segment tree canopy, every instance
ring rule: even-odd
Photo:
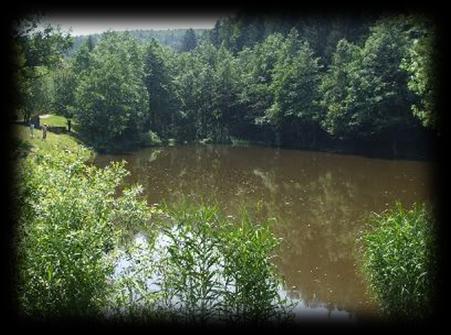
[[[358,141],[396,139],[407,132],[418,134],[427,129],[435,129],[437,124],[435,74],[434,61],[438,57],[434,28],[429,19],[418,16],[338,17],[325,18],[317,16],[298,18],[289,15],[277,17],[239,15],[221,18],[212,29],[200,36],[192,29],[184,30],[180,51],[164,45],[156,39],[141,40],[131,33],[108,32],[85,40],[73,55],[62,57],[71,39],[52,27],[39,33],[17,35],[19,84],[23,101],[20,109],[39,113],[48,110],[78,118],[81,133],[91,142],[104,148],[121,141],[138,143],[149,131],[160,138],[187,141],[207,140],[224,143],[236,138],[255,140],[273,144],[315,147],[329,141],[352,140]]]

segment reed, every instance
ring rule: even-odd
[[[371,227],[362,237],[362,269],[367,279],[372,294],[379,303],[384,314],[390,317],[399,318],[418,319],[430,315],[435,273],[435,245],[434,222],[431,211],[425,204],[415,205],[410,209],[404,209],[398,202],[393,208],[381,214],[374,214],[371,218]]]

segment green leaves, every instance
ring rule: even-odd
[[[284,119],[289,119],[293,118],[304,121],[313,121],[318,118],[319,114],[317,103],[319,96],[318,88],[320,79],[320,71],[319,58],[315,58],[313,52],[306,41],[300,44],[297,48],[291,47],[288,49],[294,49],[285,56],[285,59],[279,59],[273,71],[273,81],[271,86],[274,96],[274,104],[278,106],[278,113],[272,114],[272,117],[277,124]],[[286,43],[291,44],[295,43],[288,39]]]
[[[396,133],[397,129],[412,129],[416,127],[416,123],[410,110],[412,106],[415,115],[416,106],[408,89],[415,91],[412,77],[409,81],[406,71],[415,71],[407,65],[414,60],[407,56],[412,53],[410,32],[417,23],[411,17],[384,17],[371,27],[371,33],[361,48],[344,40],[339,41],[332,57],[332,63],[327,74],[322,78],[321,90],[323,94],[321,105],[327,110],[321,124],[332,135],[351,138],[369,138]],[[431,54],[425,55],[429,62],[433,59]],[[427,124],[426,116],[418,115],[423,121]]]
[[[332,56],[332,63],[327,72],[322,78],[320,86],[322,97],[320,104],[326,111],[321,121],[322,127],[331,134],[339,136],[348,135],[349,129],[355,127],[352,121],[353,117],[358,110],[356,103],[358,98],[356,96],[357,90],[354,85],[360,57],[360,48],[357,46],[343,39],[338,42],[335,53]]]
[[[110,288],[105,279],[112,273],[113,264],[107,255],[118,242],[121,226],[125,222],[131,225],[143,225],[149,215],[146,203],[138,199],[140,188],[126,190],[121,197],[116,199],[113,194],[126,173],[121,163],[113,164],[102,170],[86,164],[86,150],[72,153],[50,148],[46,153],[37,152],[25,159],[22,166],[21,192],[19,196],[24,208],[19,219],[20,226],[19,230],[18,265],[20,277],[18,291],[20,303],[25,313],[31,316],[49,318],[72,316],[87,316],[92,317],[100,315],[103,311]]]
[[[260,225],[252,223],[248,214],[243,211],[239,221],[233,222],[221,215],[218,208],[213,206],[195,206],[184,203],[173,206],[161,208],[164,215],[159,217],[154,228],[162,228],[154,243],[148,243],[147,251],[130,253],[133,264],[129,273],[116,279],[122,282],[118,287],[119,291],[124,291],[126,287],[130,288],[134,300],[118,304],[118,316],[127,318],[129,312],[133,314],[133,306],[139,303],[144,314],[140,314],[143,320],[152,320],[154,316],[184,323],[236,322],[241,323],[257,322],[262,323],[289,319],[291,309],[279,295],[282,284],[275,267],[270,263],[270,256],[278,245],[278,241],[270,230],[270,226],[266,222]],[[143,288],[154,284],[154,294],[150,300],[147,298],[148,292],[142,292]],[[128,284],[123,280],[130,278],[140,279],[136,287]]]
[[[149,108],[147,91],[144,82],[144,76],[142,52],[136,41],[126,34],[106,32],[92,52],[88,62],[88,69],[81,75],[76,93],[76,100],[78,105],[77,117],[82,133],[97,147],[109,147],[115,142],[125,139],[137,139],[143,128],[143,123]]]
[[[124,188],[119,196],[117,190],[126,174],[123,163],[113,163],[102,170],[85,163],[86,154],[84,149],[72,152],[55,147],[43,152],[38,151],[21,161],[20,201],[23,209],[20,216],[18,257],[19,279],[18,293],[20,305],[26,314],[33,317],[53,318],[70,316],[111,317],[129,320],[136,318],[142,321],[165,318],[187,322],[233,321],[246,323],[250,321],[265,322],[289,318],[289,309],[279,295],[282,282],[269,258],[279,243],[267,223],[255,225],[244,211],[239,222],[232,222],[221,215],[218,208],[205,206],[197,207],[148,208],[146,201],[139,197],[143,189],[139,186]],[[129,234],[145,233],[147,243],[131,244]],[[120,276],[116,273],[124,256],[130,263]],[[155,242],[156,238],[164,238],[164,242]]]
[[[427,20],[415,20],[414,26],[411,30],[415,37],[411,39],[407,55],[403,59],[400,67],[409,73],[408,88],[415,94],[417,99],[412,105],[412,112],[422,123],[426,127],[437,128],[437,112],[436,108],[437,88],[437,83],[436,62],[438,62],[438,52],[435,43],[435,33],[433,24]]]
[[[197,45],[197,40],[196,35],[194,30],[190,28],[191,29],[186,30],[185,34],[183,38],[181,49],[181,51],[190,51],[194,49]]]
[[[423,318],[429,315],[435,277],[435,235],[434,221],[430,210],[424,205],[416,205],[411,209],[406,210],[398,203],[394,208],[387,212],[372,218],[373,227],[363,235],[363,264],[362,269],[367,278],[372,292],[386,314],[393,317],[414,318]]]

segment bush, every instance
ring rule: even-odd
[[[109,317],[125,320],[152,321],[213,322],[218,321],[251,322],[285,321],[291,317],[287,303],[279,294],[283,284],[270,257],[279,243],[271,231],[269,222],[255,225],[245,211],[236,219],[222,216],[217,207],[182,205],[150,209],[144,200],[140,200],[141,187],[125,188],[119,196],[117,190],[127,172],[122,163],[113,163],[102,170],[85,162],[90,152],[82,147],[70,150],[50,145],[45,148],[38,148],[19,161],[17,192],[19,209],[18,262],[18,300],[25,315],[47,319],[70,316]],[[147,235],[145,243],[129,243],[137,232]]]
[[[143,134],[142,134],[140,142],[141,142],[141,145],[146,146],[158,146],[162,144],[162,142],[160,138],[157,133],[150,130]]]
[[[122,179],[126,174],[123,164],[114,163],[103,170],[85,163],[86,149],[81,149],[76,152],[53,150],[39,151],[20,162],[19,203],[21,207],[19,222],[18,248],[19,302],[24,313],[34,317],[99,316],[103,311],[110,289],[108,279],[114,269],[114,262],[108,255],[115,248],[120,232],[120,227],[126,222],[144,221],[148,218],[146,205],[137,199],[138,189],[126,190],[120,198],[115,198],[115,191]]]
[[[419,318],[429,315],[431,308],[431,302],[434,280],[435,259],[433,251],[434,245],[434,224],[431,212],[425,205],[415,205],[409,210],[403,209],[398,202],[394,208],[380,215],[373,215],[372,220],[373,228],[365,233],[362,240],[363,244],[363,271],[367,278],[371,292],[380,305],[384,313],[390,317]]]

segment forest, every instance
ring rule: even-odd
[[[75,36],[55,25],[43,25],[38,16],[24,17],[11,34],[15,92],[10,98],[16,108],[9,122],[14,126],[13,148],[12,217],[18,223],[11,240],[15,307],[27,320],[48,321],[83,318],[87,320],[153,324],[285,325],[312,318],[317,321],[405,320],[419,322],[434,314],[438,263],[436,227],[438,199],[431,168],[436,158],[433,143],[444,134],[438,108],[438,65],[443,60],[434,18],[416,13],[339,15],[255,15],[241,12],[220,17],[210,29],[127,30]]]
[[[78,48],[71,47],[74,37],[53,27],[38,32],[32,19],[26,22],[21,32],[17,32],[16,47],[20,104],[17,112],[25,121],[45,111],[75,119],[86,142],[101,151],[114,151],[129,146],[151,145],[155,142],[172,140],[178,142],[230,143],[234,140],[278,146],[331,150],[368,152],[380,148],[381,153],[395,157],[423,155],[431,148],[427,145],[438,133],[435,100],[436,71],[433,61],[436,57],[434,26],[429,18],[417,15],[314,17],[303,18],[252,16],[242,14],[219,19],[213,29],[201,33],[189,29],[172,41],[172,45],[143,32],[108,32],[101,35],[88,36]]]

